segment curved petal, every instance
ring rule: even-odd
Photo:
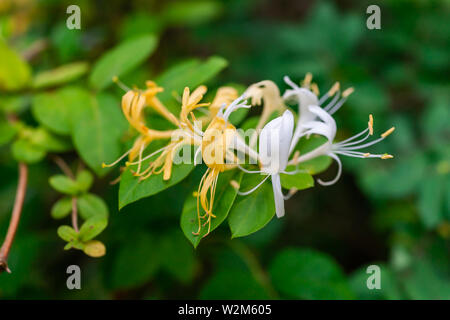
[[[284,196],[282,192],[281,185],[280,176],[279,174],[275,174],[271,176],[272,178],[272,183],[274,196],[276,212],[277,217],[279,218],[283,217],[285,213],[284,202]]]

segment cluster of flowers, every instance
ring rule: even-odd
[[[213,210],[215,192],[219,175],[223,171],[237,168],[247,173],[257,173],[265,175],[264,179],[251,190],[237,192],[244,197],[259,188],[270,176],[272,182],[277,216],[281,218],[284,214],[284,201],[294,193],[292,189],[287,195],[283,194],[279,174],[296,174],[300,163],[325,155],[334,159],[338,165],[338,173],[333,180],[325,182],[319,179],[321,185],[333,185],[340,177],[342,170],[340,155],[362,158],[375,158],[388,159],[393,157],[388,154],[373,154],[360,151],[381,141],[394,131],[394,126],[375,139],[368,141],[373,134],[373,116],[369,116],[368,127],[359,133],[343,141],[334,142],[336,131],[336,123],[332,116],[344,103],[354,89],[350,88],[341,92],[339,82],[335,83],[330,90],[320,97],[317,85],[312,82],[312,75],[308,73],[299,87],[286,76],[284,80],[290,88],[281,95],[278,87],[271,81],[267,80],[256,83],[247,88],[240,97],[233,87],[220,87],[211,103],[201,102],[207,90],[206,86],[200,86],[191,93],[188,87],[185,88],[181,100],[181,111],[177,117],[164,106],[156,95],[163,90],[155,82],[147,81],[145,90],[131,90],[115,79],[127,92],[122,99],[122,110],[127,120],[139,133],[131,149],[113,163],[103,166],[113,166],[128,156],[127,166],[135,165],[134,175],[144,180],[153,175],[162,174],[165,181],[170,179],[175,155],[180,148],[187,145],[196,147],[194,164],[198,164],[203,160],[207,167],[198,187],[197,198],[197,208],[199,228],[197,234],[208,224],[208,235],[211,224],[211,219],[215,217]],[[249,143],[229,121],[230,115],[238,109],[263,105],[263,110],[256,126],[249,138]],[[173,124],[177,129],[161,131],[149,128],[146,124],[143,112],[145,108],[151,108]],[[326,137],[326,142],[315,149],[304,154],[300,154],[294,149],[301,138],[314,134]],[[147,146],[153,141],[159,139],[171,139],[166,146],[144,156]],[[245,160],[258,166],[258,170],[249,170],[243,167]],[[286,104],[298,106],[297,117]],[[197,119],[193,110],[202,110],[203,114]],[[239,189],[239,185],[235,182],[230,186]],[[269,121],[276,111],[278,117]],[[295,169],[287,171],[288,166]]]

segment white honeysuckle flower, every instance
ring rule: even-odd
[[[283,99],[288,102],[293,102],[298,104],[298,111],[299,115],[290,150],[291,154],[300,138],[306,134],[306,128],[305,124],[316,119],[317,115],[309,110],[309,106],[322,106],[330,97],[335,96],[328,104],[322,108],[330,114],[330,115],[336,112],[345,102],[348,96],[353,92],[353,88],[347,88],[341,95],[339,82],[335,83],[330,90],[319,99],[318,97],[319,93],[316,85],[311,83],[312,76],[309,72],[305,77],[302,88],[296,84],[287,76],[284,77],[284,80],[292,89],[287,89],[283,95]]]
[[[360,152],[359,150],[373,145],[383,140],[395,130],[394,126],[382,134],[379,138],[369,142],[364,142],[373,135],[373,118],[371,114],[369,117],[368,127],[359,133],[343,141],[337,143],[333,143],[336,133],[336,122],[328,112],[318,106],[310,106],[309,111],[317,116],[318,120],[311,121],[304,125],[306,129],[305,134],[316,134],[321,135],[327,138],[327,142],[315,149],[290,161],[289,164],[297,164],[317,157],[323,155],[331,156],[338,164],[338,172],[336,176],[333,180],[326,182],[319,179],[318,182],[323,185],[332,185],[339,179],[342,171],[342,164],[338,155],[342,155],[360,158],[374,158],[389,159],[394,156],[387,154],[373,154]],[[364,136],[363,139],[359,137]]]
[[[284,203],[285,197],[282,192],[280,177],[281,173],[293,174],[285,171],[288,164],[289,154],[289,150],[292,138],[294,125],[294,116],[290,110],[286,110],[283,115],[267,123],[262,130],[259,136],[259,149],[260,171],[249,171],[239,166],[242,170],[248,173],[260,173],[266,176],[259,184],[250,190],[245,192],[237,192],[241,195],[247,195],[253,192],[258,188],[270,177],[272,181],[275,203],[277,217],[281,217],[285,215]]]

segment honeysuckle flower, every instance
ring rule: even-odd
[[[341,95],[339,82],[335,83],[330,90],[319,99],[319,91],[317,85],[311,82],[312,78],[311,74],[307,73],[302,83],[302,87],[300,87],[296,84],[287,76],[284,77],[284,81],[292,88],[286,90],[283,96],[284,101],[297,103],[299,116],[295,130],[290,152],[292,152],[301,137],[304,136],[307,129],[305,124],[316,119],[317,115],[311,112],[309,108],[311,106],[323,106],[323,109],[331,115],[337,111],[345,102],[350,94],[354,91],[353,88],[347,88]],[[333,98],[324,107],[323,104],[333,96]]]
[[[283,99],[280,95],[279,87],[272,81],[268,80],[264,80],[249,86],[245,92],[245,94],[250,100],[252,105],[261,105],[264,101],[264,105],[262,113],[255,129],[256,129],[255,134],[251,137],[250,142],[250,146],[252,147],[256,144],[257,138],[256,133],[263,128],[264,125],[266,124],[273,112],[277,111],[281,113],[286,108]]]
[[[289,149],[292,141],[294,124],[294,116],[290,110],[286,110],[283,115],[267,123],[262,130],[259,136],[259,147],[260,171],[249,171],[241,167],[241,169],[248,173],[260,173],[266,176],[259,184],[250,190],[243,192],[239,191],[239,195],[247,195],[253,192],[258,188],[271,176],[276,212],[277,217],[281,217],[285,215],[284,203],[285,197],[282,191],[280,176],[281,173],[292,174],[292,172],[287,172],[286,168],[288,164],[289,154]]]
[[[315,105],[309,107],[309,111],[317,116],[318,120],[311,121],[305,124],[306,134],[316,134],[321,135],[327,138],[327,142],[315,149],[290,161],[289,164],[297,164],[317,157],[323,155],[331,156],[338,164],[338,172],[336,176],[333,180],[325,182],[319,179],[318,182],[323,185],[331,185],[337,182],[342,172],[342,164],[338,155],[341,155],[360,158],[374,158],[389,159],[394,156],[387,154],[377,154],[365,153],[358,150],[371,146],[383,140],[395,130],[395,126],[385,132],[378,138],[369,142],[365,142],[373,135],[373,118],[371,114],[369,117],[368,127],[359,133],[341,142],[333,143],[336,133],[336,122],[330,114],[320,107]]]

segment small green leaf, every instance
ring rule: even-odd
[[[61,152],[68,151],[71,146],[70,142],[66,139],[60,136],[53,135],[43,127],[39,127],[37,128],[27,128],[21,132],[21,135],[25,137],[33,144],[44,149],[44,150],[52,152]]]
[[[72,198],[70,197],[63,197],[54,204],[51,210],[51,216],[55,219],[61,219],[67,216],[72,210]]]
[[[14,126],[14,125],[7,122],[0,122],[0,146],[2,146],[8,143],[13,139],[17,132],[17,126]]]
[[[64,175],[58,174],[60,175],[55,175],[51,177],[50,176],[49,182],[52,187],[56,190],[62,193],[70,195],[75,195],[80,191],[76,182],[72,179]]]
[[[26,86],[30,80],[31,74],[31,70],[29,66],[18,54],[8,47],[6,43],[2,40],[0,40],[0,89],[7,90],[7,91],[20,89]]]
[[[52,86],[61,85],[70,82],[79,78],[85,74],[88,70],[88,64],[85,62],[76,62],[65,65],[59,67],[54,69],[41,72],[36,75],[33,80],[32,85],[35,89],[39,89]]]
[[[72,242],[78,239],[78,233],[71,227],[66,225],[62,225],[64,226],[60,226],[57,230],[57,233],[59,237],[68,242]]]
[[[135,68],[147,59],[157,46],[157,37],[153,35],[146,35],[144,36],[135,37],[123,43],[104,54],[95,64],[89,78],[89,82],[92,87],[98,90],[102,90],[111,84],[114,76],[120,77]]]
[[[91,173],[90,172],[86,170],[83,170],[77,174],[76,178],[76,182],[80,191],[83,192],[85,192],[89,190],[91,186],[93,181],[93,177]]]
[[[91,217],[84,222],[81,227],[79,233],[79,239],[84,242],[92,239],[102,232],[106,227],[108,223],[108,222],[107,218],[97,215]]]
[[[86,241],[83,251],[88,255],[95,258],[104,256],[106,253],[106,249],[105,245],[101,242],[97,240],[92,240],[87,242]]]
[[[81,217],[86,220],[92,217],[97,216],[105,218],[109,217],[108,216],[108,208],[106,204],[103,199],[94,194],[86,193],[77,198],[77,202],[79,211]]]
[[[46,151],[42,147],[34,145],[29,141],[25,139],[17,139],[12,145],[12,152],[13,156],[17,161],[26,163],[31,164],[41,161],[45,157]]]
[[[219,174],[214,201],[213,213],[217,218],[212,218],[210,231],[212,231],[218,227],[226,218],[235,200],[238,191],[230,185],[230,181],[235,180],[239,185],[242,178],[242,172],[235,171],[227,171]],[[202,228],[199,235],[194,235],[193,232],[198,232],[199,225],[197,211],[197,197],[190,195],[185,202],[181,218],[181,227],[185,235],[195,248],[200,242],[207,232],[208,230],[208,225]],[[205,214],[204,210],[200,207],[200,216]]]
[[[245,196],[238,196],[228,216],[228,221],[232,234],[233,238],[245,236],[254,233],[263,227],[272,219],[275,214],[275,207],[272,186],[267,181],[260,186],[260,187],[250,194]],[[258,185],[265,176],[257,174],[248,174],[243,177],[240,189],[243,193],[244,192]]]
[[[314,180],[312,176],[308,173],[306,172],[299,172],[295,174],[280,174],[282,188],[289,189],[289,190],[293,188],[299,190],[301,190],[309,188],[314,186]],[[292,167],[287,169],[292,171]]]
[[[354,296],[339,265],[330,257],[323,253],[307,249],[286,249],[277,255],[271,264],[269,271],[272,281],[275,287],[288,298],[303,299],[352,299]]]

